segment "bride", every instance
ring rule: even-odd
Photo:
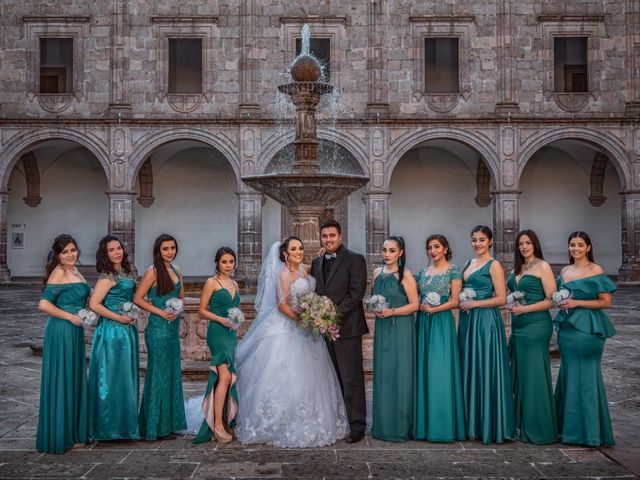
[[[308,267],[302,264],[304,252],[302,241],[296,237],[290,237],[281,242],[277,242],[272,246],[260,273],[256,303],[257,316],[237,348],[236,357],[238,376],[237,385],[239,401],[236,434],[241,443],[263,443],[283,447],[315,447],[329,445],[345,437],[349,431],[345,407],[337,377],[323,338],[312,335],[298,326],[295,312],[291,307],[291,299],[300,294],[314,292],[315,279],[308,275]]]

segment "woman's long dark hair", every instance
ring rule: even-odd
[[[402,283],[405,268],[406,264],[406,253],[405,242],[402,236],[389,236],[384,240],[390,240],[396,242],[401,250],[402,250],[402,254],[398,260],[398,283]]]
[[[286,262],[286,258],[284,254],[287,250],[290,242],[292,241],[290,240],[296,240],[300,242],[303,246],[304,248],[304,245],[302,241],[299,237],[295,236],[289,236],[282,242],[279,248],[279,259],[284,263]]]
[[[128,275],[131,275],[132,271],[128,256],[123,244],[118,237],[109,234],[105,236],[100,240],[96,254],[96,269],[98,273],[109,274],[115,275],[119,273],[114,267],[108,256],[108,243],[114,241],[118,241],[123,251],[123,257],[121,262],[122,272]]]
[[[587,246],[591,247],[587,254],[588,259],[591,263],[595,263],[594,259],[593,248],[589,235],[585,232],[581,231],[575,231],[569,235],[568,240],[568,246],[573,238],[579,238],[584,240]],[[569,263],[574,265],[574,259],[569,252]]]
[[[176,257],[178,252],[178,244],[174,237],[168,234],[162,234],[156,238],[153,248],[153,263],[156,274],[156,290],[159,295],[164,295],[172,291],[175,286],[167,269],[161,255],[160,249],[163,242],[174,241],[176,248]]]
[[[44,289],[51,274],[56,267],[60,264],[59,255],[69,243],[73,244],[78,250],[78,259],[80,255],[80,251],[76,240],[70,234],[60,234],[54,239],[45,268],[45,274],[43,278],[42,287]]]
[[[529,237],[532,243],[534,250],[534,256],[539,259],[544,260],[543,254],[538,236],[534,231],[529,229],[526,229],[519,232],[515,238],[514,255],[514,271],[516,275],[520,274],[525,261],[523,256],[520,251],[519,246],[519,241],[521,237],[525,235]]]
[[[440,234],[433,234],[428,237],[426,241],[425,247],[428,251],[429,243],[434,240],[438,241],[446,250],[446,254],[445,252],[444,257],[448,262],[452,257],[452,251],[450,247],[449,243],[447,239],[444,235]],[[429,258],[429,262],[431,261]]]
[[[216,252],[214,261],[215,265],[216,273],[219,273],[219,263],[223,255],[227,254],[231,255],[234,259],[234,263],[238,264],[237,263],[237,261],[236,254],[233,249],[229,247],[224,246],[219,248]]]

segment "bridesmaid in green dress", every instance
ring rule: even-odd
[[[549,344],[553,329],[549,309],[552,305],[550,298],[556,290],[556,286],[553,273],[549,264],[543,260],[543,255],[538,236],[531,230],[520,231],[515,240],[514,269],[507,281],[507,287],[512,292],[521,292],[525,294],[522,304],[508,305],[511,314],[512,330],[509,342],[509,350],[511,361],[511,378],[514,396],[516,426],[519,431],[518,438],[522,441],[535,444],[547,444],[556,442],[558,438],[552,388],[549,353]]]
[[[422,271],[418,278],[418,286],[422,301],[417,318],[417,335],[418,339],[416,415],[414,426],[414,438],[436,442],[451,442],[465,439],[464,408],[456,327],[452,309],[458,307],[458,296],[461,290],[461,273],[458,267],[449,263],[452,253],[447,240],[443,235],[436,234],[429,237],[426,242],[427,252],[433,264]]]
[[[62,453],[75,446],[86,444],[88,440],[86,356],[84,341],[84,329],[77,312],[85,307],[90,290],[81,274],[77,271],[76,264],[80,253],[75,239],[67,234],[60,234],[53,242],[50,259],[45,268],[44,288],[38,308],[49,315],[44,334],[39,411],[36,445],[37,451],[49,453]]]
[[[559,291],[568,290],[573,296],[559,305],[561,309],[554,320],[558,333],[558,342],[561,358],[560,368],[555,393],[558,428],[562,443],[594,446],[615,445],[601,369],[601,361],[606,339],[615,335],[616,331],[603,310],[611,306],[612,294],[617,288],[606,275],[601,267],[595,264],[590,236],[583,232],[574,232],[569,237],[570,264],[562,270],[557,282]]]
[[[406,262],[405,246],[402,237],[391,236],[386,239],[382,248],[382,254],[385,266],[377,268],[373,273],[373,282],[372,295],[381,295],[385,297],[390,307],[376,313],[374,344],[373,375],[373,398],[372,437],[382,440],[400,442],[406,441],[412,437],[415,405],[416,339],[415,313],[419,306],[419,302],[416,283],[412,274],[405,268]]]
[[[140,436],[147,440],[154,440],[158,438],[175,438],[173,432],[187,429],[183,397],[179,333],[180,315],[165,309],[167,300],[174,298],[184,299],[182,277],[178,269],[171,264],[178,252],[177,241],[171,236],[163,233],[155,241],[153,249],[153,265],[146,271],[134,296],[134,303],[150,313],[145,333],[145,338],[148,354],[147,367],[139,417]]]
[[[486,226],[477,226],[472,231],[472,244],[477,256],[467,263],[463,270],[463,296],[467,288],[475,292],[475,298],[468,300],[461,298],[458,336],[460,353],[467,436],[471,438],[480,438],[483,443],[500,443],[515,437],[514,410],[504,327],[499,307],[505,303],[506,297],[504,273],[501,265],[491,257],[489,251],[492,240],[492,230]]]
[[[94,333],[89,372],[89,435],[94,440],[135,439],[139,437],[138,420],[139,376],[138,331],[136,325],[136,318],[123,312],[123,305],[128,302],[132,302],[135,288],[135,280],[127,255],[120,240],[116,236],[108,235],[101,239],[96,254],[96,268],[100,275],[89,301],[90,308],[101,316]]]
[[[240,297],[237,284],[230,276],[234,271],[236,263],[236,254],[230,247],[220,247],[215,255],[216,275],[206,280],[200,299],[199,315],[209,321],[207,333],[207,341],[212,357],[208,382],[202,405],[204,419],[194,443],[209,441],[214,437],[219,443],[229,443],[234,439],[226,428],[234,428],[238,405],[236,386],[235,350],[237,343],[236,331],[228,318],[228,309],[240,307]]]

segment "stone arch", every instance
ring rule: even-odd
[[[174,141],[183,140],[191,140],[200,142],[217,150],[226,158],[233,170],[238,184],[238,189],[240,186],[240,164],[236,146],[225,138],[204,130],[188,129],[173,129],[150,133],[133,152],[130,158],[128,171],[127,188],[135,192],[138,172],[144,162],[154,150],[163,145]]]
[[[317,138],[320,140],[327,140],[336,144],[346,149],[357,161],[364,174],[369,174],[370,170],[369,159],[364,146],[356,137],[346,132],[339,132],[329,129],[317,128]],[[256,173],[263,173],[267,167],[277,153],[288,145],[295,141],[295,132],[292,130],[284,135],[273,135],[271,139],[263,145]]]
[[[46,128],[35,131],[31,131],[19,136],[11,141],[5,149],[0,161],[0,190],[6,190],[12,169],[22,156],[22,155],[41,143],[48,140],[67,140],[72,141],[88,149],[96,158],[102,167],[110,184],[110,165],[108,153],[104,145],[95,138],[83,132],[78,132],[72,129],[56,128]]]
[[[476,134],[459,129],[445,128],[430,128],[414,132],[408,132],[395,141],[389,151],[386,169],[384,189],[390,189],[390,184],[391,174],[400,160],[409,150],[426,141],[440,139],[453,140],[462,143],[477,152],[482,158],[486,164],[491,174],[491,177],[495,185],[499,185],[499,161],[497,153],[494,146],[486,139]]]
[[[604,151],[612,162],[617,172],[623,190],[628,190],[631,183],[631,174],[628,167],[627,160],[627,155],[622,144],[613,137],[597,131],[587,128],[559,128],[545,132],[530,139],[521,149],[518,162],[517,175],[517,185],[519,186],[522,173],[529,160],[543,147],[555,141],[562,140],[581,140],[592,145],[595,149]]]

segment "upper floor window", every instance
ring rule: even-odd
[[[202,93],[203,76],[202,67],[202,38],[169,38],[168,72],[169,76],[168,87],[168,92],[172,94],[187,94]]]
[[[56,94],[73,93],[73,38],[40,38],[40,78],[39,87],[40,93],[49,94]]]
[[[588,78],[587,61],[588,41],[588,37],[554,37],[554,88],[555,92],[564,92],[571,93],[588,91]]]
[[[310,52],[320,63],[322,67],[324,81],[329,81],[331,77],[330,67],[331,63],[331,38],[310,38]],[[296,37],[296,57],[301,53],[301,39]]]
[[[425,38],[425,91],[427,94],[454,93],[459,93],[460,89],[459,80],[459,38],[448,38],[438,37],[438,38]]]

